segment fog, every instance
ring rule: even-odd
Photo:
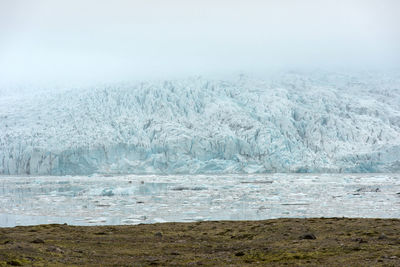
[[[140,1],[108,0],[0,0],[0,77],[1,83],[97,82],[154,78],[165,78],[192,75],[222,74],[240,72],[261,72],[269,70],[294,69],[389,69],[398,67],[400,62],[400,0],[371,0],[323,1],[313,0],[297,1],[293,0],[265,1],[245,0],[217,1],[201,0],[171,1],[152,0]]]

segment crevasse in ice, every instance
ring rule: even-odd
[[[243,76],[223,80],[200,78],[164,81],[125,83],[92,87],[84,89],[40,90],[34,88],[14,94],[4,89],[0,94],[0,174],[35,174],[52,175],[108,173],[229,173],[294,172],[391,172],[400,171],[400,74],[356,74],[314,73],[310,74],[282,73],[261,78]]]

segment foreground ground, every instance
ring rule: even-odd
[[[254,265],[283,266],[400,266],[400,219],[372,219],[320,218],[318,219],[281,219],[261,221],[235,221],[151,224],[131,226],[94,226],[88,227],[61,225],[47,225],[7,228],[0,228],[0,266],[14,265],[53,266],[96,266],[100,266],[197,265],[226,265],[239,266]]]

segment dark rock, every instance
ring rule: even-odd
[[[235,256],[244,256],[245,254],[245,253],[240,251],[240,252],[235,253]]]
[[[97,235],[107,235],[107,233],[105,232],[97,232],[93,234]]]
[[[383,240],[388,238],[383,232],[378,238],[379,240]]]
[[[209,188],[205,187],[197,186],[199,187],[195,187],[191,188],[191,190],[196,191],[206,190]]]
[[[299,237],[300,239],[315,240],[316,238],[317,237],[313,234],[311,233],[307,233],[305,234],[304,234]]]
[[[177,191],[190,190],[190,188],[188,187],[179,186],[179,187],[172,188],[172,190]]]
[[[149,264],[150,265],[159,265],[159,259],[155,257],[149,257],[147,260],[147,261]]]
[[[21,261],[17,260],[11,260],[7,262],[8,265],[15,266],[23,266],[23,263]]]
[[[367,243],[367,241],[361,238],[357,238],[353,240],[356,242],[361,243]]]
[[[356,192],[381,192],[380,188],[376,187],[364,187],[357,189]]]
[[[36,239],[31,242],[32,243],[39,244],[43,243],[41,244],[45,243],[44,240],[40,239],[41,238],[36,238]]]
[[[161,232],[157,232],[153,235],[156,237],[162,238],[161,237],[163,236]]]
[[[169,254],[174,255],[180,255],[180,253],[176,252],[172,252]]]
[[[198,186],[190,188],[191,187],[180,186],[178,186],[173,188],[170,190],[176,191],[191,190],[196,191],[207,190],[208,188],[206,187]]]

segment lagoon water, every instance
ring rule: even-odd
[[[400,174],[229,174],[225,175],[133,175],[107,176],[100,175],[84,176],[0,176],[0,227],[6,227],[52,223],[67,223],[73,225],[111,225],[168,222],[182,222],[212,220],[256,220],[286,217],[351,217],[400,218]]]

